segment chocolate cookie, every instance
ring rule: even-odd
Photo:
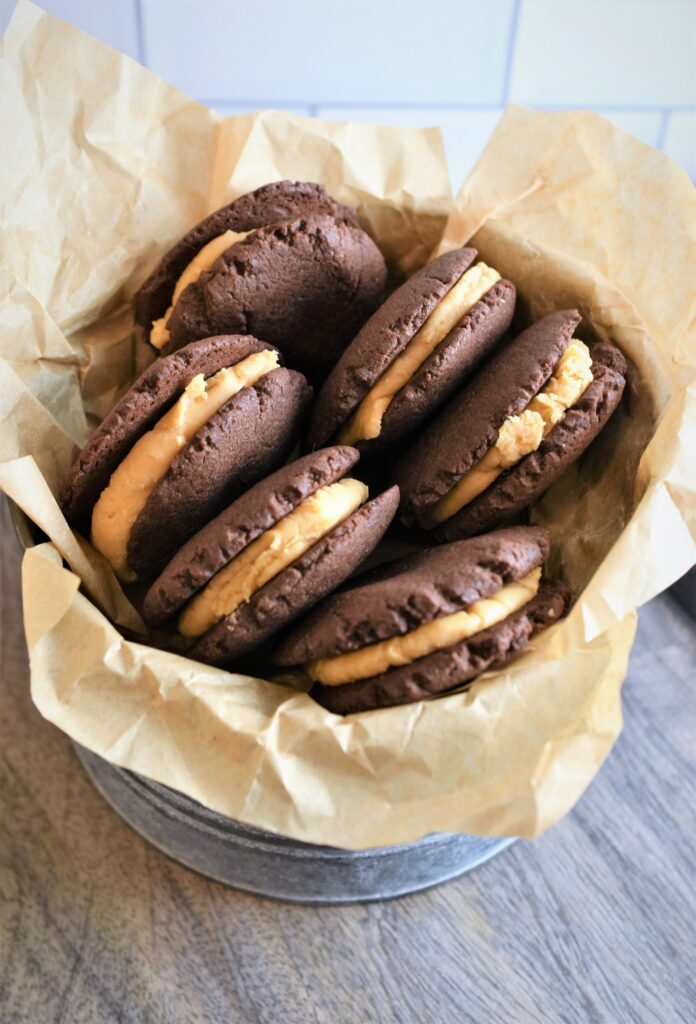
[[[324,603],[289,634],[273,656],[279,665],[306,664],[315,684],[311,693],[323,706],[336,713],[345,714],[415,701],[438,695],[468,682],[487,669],[500,666],[527,646],[531,637],[566,613],[571,595],[562,582],[540,580],[541,565],[548,551],[548,536],[542,528],[515,527],[407,556],[362,578]]]
[[[250,486],[280,465],[296,445],[311,401],[311,390],[302,374],[281,366],[233,396],[196,434],[175,458],[166,474],[154,488],[133,526],[128,545],[128,562],[139,578],[150,578],[161,570],[173,553],[199,528]]]
[[[434,259],[395,291],[363,326],[331,372],[320,393],[313,412],[307,441],[308,447],[315,447],[337,438],[356,445],[361,451],[374,453],[398,441],[429,417],[459,386],[492,349],[510,325],[515,305],[515,286],[481,263],[472,267],[478,252],[472,248],[459,248]],[[379,417],[368,410],[376,405],[387,405]]]
[[[402,516],[405,524],[438,529],[434,539],[452,539],[501,524],[534,501],[561,471],[591,442],[618,404],[624,384],[625,359],[613,345],[586,346],[572,336],[581,316],[574,309],[552,314],[537,322],[495,354],[465,388],[432,423],[427,431],[398,463],[393,477],[402,489]]]
[[[439,543],[482,533],[511,520],[543,494],[568,466],[580,456],[603,428],[617,407],[625,387],[626,360],[617,348],[606,343],[591,346],[593,380],[564,417],[541,442],[538,448],[500,476],[483,492],[434,532],[434,539]]]
[[[367,503],[282,573],[257,592],[250,601],[240,608],[238,614],[222,621],[198,641],[189,652],[191,656],[212,664],[223,666],[257,648],[342,584],[371,553],[384,535],[398,507],[398,488],[391,488]]]
[[[571,596],[567,588],[560,580],[542,581],[538,592],[523,608],[489,629],[481,631],[470,639],[440,650],[400,668],[395,668],[381,675],[342,686],[323,686],[319,684],[312,689],[312,696],[328,710],[342,715],[409,703],[438,696],[470,682],[487,670],[499,668],[527,648],[531,639],[566,614]]]
[[[336,446],[299,459],[283,467],[251,488],[184,545],[149,589],[143,605],[143,616],[150,626],[159,627],[178,614],[190,599],[216,574],[249,544],[291,512],[303,501],[317,491],[341,478],[359,461],[356,449]]]
[[[101,551],[124,582],[154,575],[185,540],[243,490],[283,462],[296,442],[311,399],[311,389],[302,375],[279,365],[278,350],[254,338],[230,336],[206,339],[159,360],[146,370],[96,430],[73,466],[61,498],[66,516],[80,529],[90,528],[92,543]]]
[[[95,430],[75,460],[60,494],[59,503],[68,522],[83,533],[88,529],[93,507],[111,475],[138,439],[149,430],[198,373],[208,379],[224,367],[233,365],[252,353],[273,347],[251,336],[225,335],[205,339],[189,345],[168,357],[157,359],[142,373]]]
[[[377,246],[359,226],[355,212],[333,200],[319,184],[281,181],[257,189],[207,217],[173,247],[138,291],[135,301],[135,318],[159,352],[169,353],[191,340],[221,333],[253,333],[279,346],[292,366],[301,369],[314,379],[322,379],[348,341],[381,299],[387,270]]]
[[[316,452],[280,469],[250,489],[184,545],[149,589],[142,608],[145,621],[158,627],[179,614],[179,629],[193,640],[190,656],[222,667],[251,652],[342,583],[362,563],[384,534],[398,506],[398,491],[395,487],[368,502],[366,486],[345,476],[358,459],[358,452],[348,447],[333,447]]]
[[[290,364],[301,369],[314,381],[324,377],[356,330],[380,301],[387,273],[382,255],[366,233],[347,221],[311,214],[304,218],[257,230],[227,250],[181,294],[167,323],[171,339],[170,348],[176,348],[194,338],[223,332],[254,333],[279,346]]]
[[[451,614],[497,592],[505,585],[524,576],[547,558],[550,538],[542,527],[512,527],[488,535],[403,556],[357,579],[353,585],[327,602],[286,638],[274,655],[274,661],[283,667],[359,649],[405,633],[439,617]]]
[[[197,253],[210,241],[228,231],[241,233],[269,225],[291,221],[310,214],[327,215],[358,227],[354,211],[336,202],[320,184],[283,180],[262,186],[253,192],[244,195],[206,217],[169,250],[140,288],[135,298],[135,319],[138,324],[149,330],[153,322],[164,315],[170,304],[176,281]]]

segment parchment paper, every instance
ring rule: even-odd
[[[511,108],[452,206],[439,131],[338,124],[271,112],[221,120],[139,66],[24,2],[14,15],[0,63],[3,233],[0,303],[0,484],[51,539],[25,553],[23,591],[33,699],[44,716],[99,755],[172,786],[224,814],[307,841],[357,848],[408,842],[435,830],[534,836],[566,814],[589,783],[621,729],[620,689],[635,628],[635,608],[682,574],[696,558],[694,478],[689,453],[696,442],[693,266],[696,262],[694,193],[685,174],[667,158],[590,114],[544,114]],[[293,689],[217,670],[149,646],[140,620],[101,559],[68,529],[54,498],[76,448],[134,376],[135,347],[128,301],[163,249],[210,209],[265,182],[284,177],[322,181],[337,198],[354,206],[383,249],[395,278],[422,264],[433,251],[473,239],[483,256],[518,285],[522,319],[573,304],[584,313],[583,336],[612,337],[630,358],[630,394],[593,449],[549,491],[534,513],[553,533],[552,565],[581,594],[572,612],[506,670],[486,674],[466,691],[430,702],[339,719]]]

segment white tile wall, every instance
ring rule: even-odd
[[[692,177],[696,179],[696,111],[679,111],[671,114],[667,122],[664,143],[665,150],[676,160],[691,173]]]
[[[141,59],[137,12],[137,4],[132,0],[39,0],[38,5],[53,15],[96,37],[122,52],[135,59]],[[0,0],[0,31],[4,31],[15,5],[14,0]]]
[[[665,112],[658,110],[629,110],[613,108],[607,109],[603,107],[598,111],[605,118],[609,120],[622,130],[653,146],[659,146],[661,142],[661,136],[665,120]]]
[[[620,100],[622,105],[644,106],[693,104],[696,91],[696,4],[691,0],[525,0],[521,6],[511,79],[511,100],[531,105],[559,104],[588,107],[613,104]]]
[[[258,103],[239,103],[221,102],[217,101],[208,104],[221,116],[226,117],[234,115],[258,112],[261,108]],[[284,112],[298,114],[307,116],[310,112],[307,105],[297,104],[283,104],[280,107]],[[278,102],[271,102],[264,105],[264,109],[272,108],[277,110],[279,106]]]
[[[147,59],[151,67],[192,95],[217,98],[233,96],[238,100],[280,99],[286,102],[374,102],[376,88],[382,102],[413,103],[447,103],[460,95],[474,92],[484,103],[498,102],[506,59],[507,36],[497,29],[509,23],[514,0],[488,0],[483,4],[462,4],[460,0],[431,0],[426,11],[421,0],[351,0],[337,3],[330,0],[202,0],[174,2],[170,0],[142,0]],[[182,60],[179,41],[186,40],[186,60]],[[475,47],[466,43],[475,38]]]
[[[647,143],[663,147],[696,178],[696,0],[429,0],[266,0],[38,0],[44,8],[140,60],[190,94],[227,114],[270,106],[333,118],[411,125],[442,125],[455,189],[477,157],[505,103],[515,101],[551,109],[590,107]],[[0,30],[10,17],[14,0],[0,0]]]

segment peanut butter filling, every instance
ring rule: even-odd
[[[373,439],[379,436],[384,416],[395,396],[412,378],[431,354],[457,324],[490,289],[500,278],[500,273],[480,262],[465,272],[439,303],[402,352],[380,377],[367,394],[339,434],[338,443],[352,445],[361,440]]]
[[[393,637],[353,652],[315,660],[308,664],[307,669],[312,679],[325,685],[338,686],[379,675],[393,668],[409,664],[436,651],[468,639],[502,621],[529,602],[539,589],[542,567],[538,567],[516,582],[508,584],[492,596],[475,601],[464,610],[439,617],[401,636]]]
[[[179,631],[187,637],[199,637],[250,599],[254,593],[288,567],[364,503],[368,496],[368,488],[361,482],[351,478],[346,478],[319,489],[283,518],[273,527],[263,533],[244,549],[213,577],[185,608],[179,619]]]
[[[553,374],[544,387],[531,401],[521,414],[509,418],[502,424],[496,442],[486,453],[450,490],[434,507],[429,514],[430,525],[435,525],[448,519],[490,486],[500,474],[537,449],[542,441],[563,418],[568,409],[576,403],[593,379],[591,354],[587,346],[580,340],[572,339]]]
[[[175,286],[170,305],[163,317],[153,322],[150,334],[150,342],[157,350],[162,348],[170,341],[170,334],[167,327],[167,323],[180,296],[187,286],[196,282],[204,271],[209,269],[218,258],[234,244],[246,237],[249,232],[239,233],[228,230],[213,239],[203,246],[181,274]]]
[[[108,560],[122,581],[131,582],[136,578],[128,565],[127,550],[131,529],[152,491],[169,469],[175,458],[200,428],[233,396],[245,387],[253,384],[278,366],[278,353],[264,349],[247,357],[232,367],[224,368],[206,381],[201,373],[192,379],[174,406],[138,441],[112,475],[107,486],[102,492],[93,510],[91,529],[91,542]]]

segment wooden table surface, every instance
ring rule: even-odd
[[[227,890],[176,865],[133,834],[90,787],[65,736],[40,718],[30,701],[19,597],[19,554],[3,504],[0,754],[0,1020],[4,1024],[180,1024],[250,1022],[262,1024],[322,1024],[466,1022],[692,1022],[696,1011],[696,637],[689,617],[666,595],[644,608],[625,692],[625,729],[602,772],[570,817],[535,843],[522,842],[472,874],[440,888],[392,902],[320,909],[276,903]]]

